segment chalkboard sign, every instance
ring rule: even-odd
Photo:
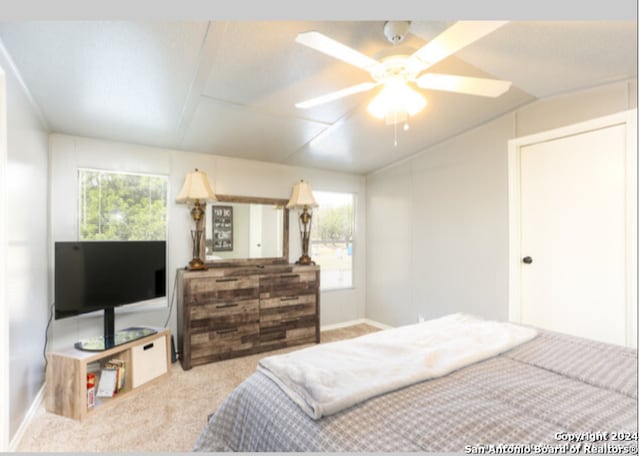
[[[214,205],[212,208],[212,222],[213,244],[212,249],[214,252],[233,251],[233,206],[224,206]]]

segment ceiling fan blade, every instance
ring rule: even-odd
[[[507,91],[510,87],[512,83],[509,81],[483,78],[459,76],[455,75],[427,73],[416,79],[416,84],[421,88],[455,92],[467,94],[491,97],[498,97]]]
[[[374,82],[368,82],[356,85],[355,85],[308,100],[302,102],[296,103],[295,107],[304,109],[312,107],[350,95],[370,90],[379,84]]]
[[[310,31],[297,34],[295,41],[299,43],[331,56],[338,59],[367,71],[370,71],[380,64],[374,59],[363,54],[356,50],[330,38],[316,31]]]
[[[417,59],[427,68],[431,66],[504,25],[509,21],[459,21],[454,24],[421,48],[414,52],[410,58]]]

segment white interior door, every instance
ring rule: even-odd
[[[636,172],[630,172],[628,147],[629,133],[627,123],[614,124],[560,132],[558,137],[539,137],[528,143],[521,143],[517,149],[519,192],[519,246],[510,250],[516,254],[519,296],[515,296],[516,321],[556,331],[621,345],[632,345],[631,340],[635,340],[635,322],[631,323],[630,300],[632,274],[628,273],[635,263],[635,247],[629,240],[633,225],[629,219],[632,213],[629,207],[630,190],[636,184],[628,181]]]
[[[249,258],[261,258],[262,256],[262,214],[261,205],[255,204],[251,204],[249,210],[249,218],[250,222],[249,231]]]
[[[282,251],[278,249],[279,244],[277,236],[279,231],[277,223],[279,218],[278,214],[283,211],[277,210],[273,205],[262,205],[261,209],[262,221],[262,234],[261,232],[262,249],[261,253],[263,257],[269,258],[281,256]]]

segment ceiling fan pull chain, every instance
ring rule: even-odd
[[[397,147],[397,122],[394,122],[394,147]],[[397,113],[396,116],[397,118]]]

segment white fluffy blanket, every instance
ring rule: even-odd
[[[425,380],[442,376],[467,365],[489,358],[534,338],[538,332],[533,329],[502,322],[488,321],[461,314],[454,314],[417,324],[380,331],[353,339],[318,345],[282,355],[269,356],[259,361],[258,370],[276,382],[286,394],[314,419],[333,414],[372,397]]]

